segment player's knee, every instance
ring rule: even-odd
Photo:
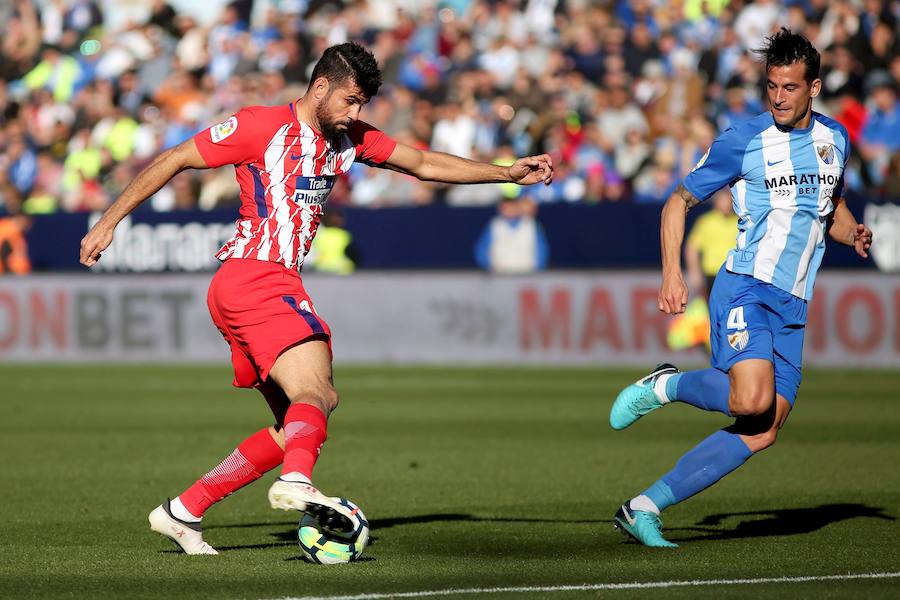
[[[329,385],[326,385],[319,388],[314,395],[315,397],[315,401],[327,417],[335,410],[339,403],[339,397],[337,392],[333,386]]]
[[[329,414],[336,409],[340,401],[339,394],[333,386],[329,386],[323,393],[322,398],[322,403],[326,410],[326,414]]]
[[[299,403],[310,404],[317,407],[327,415],[334,411],[339,402],[339,396],[333,385],[324,383],[313,388],[309,388],[291,397],[291,403],[295,404]]]
[[[759,387],[746,390],[732,390],[729,399],[729,408],[733,416],[758,416],[763,415],[770,411],[774,404],[775,398],[774,391],[763,387]]]
[[[783,418],[779,418],[778,412],[774,403],[772,407],[766,414],[738,417],[733,425],[726,430],[732,433],[742,436],[749,449],[754,453],[759,452],[771,446],[775,443],[779,429],[783,422]]]

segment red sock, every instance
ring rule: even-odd
[[[259,478],[282,462],[285,454],[266,428],[255,433],[243,441],[228,457],[179,496],[181,501],[190,513],[199,517],[213,504]]]
[[[309,404],[295,403],[288,408],[284,421],[285,445],[285,452],[282,473],[298,472],[310,478],[321,448],[327,437],[327,416],[318,408]]]

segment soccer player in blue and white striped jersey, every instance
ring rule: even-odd
[[[679,261],[687,211],[726,185],[731,189],[734,209],[739,218],[737,242],[716,278],[710,297],[712,368],[682,373],[668,363],[621,391],[612,408],[609,421],[614,429],[624,429],[642,416],[675,400],[735,417],[734,424],[711,435],[679,459],[673,469],[619,509],[615,517],[616,526],[647,546],[676,546],[661,535],[660,511],[705,489],[744,463],[750,456],[772,445],[792,408],[801,379],[802,348],[808,302],[825,247],[825,236],[852,247],[865,258],[873,236],[869,229],[855,220],[842,199],[843,173],[850,152],[848,132],[841,124],[810,109],[821,88],[819,54],[807,39],[784,28],[768,39],[766,47],[758,51],[765,60],[770,111],[725,130],[664,206],[661,229],[663,279],[659,294],[659,309],[669,314],[683,313],[689,296]]]

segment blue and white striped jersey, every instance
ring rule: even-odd
[[[725,267],[731,272],[750,275],[806,300],[811,298],[815,276],[824,254],[826,218],[834,209],[833,199],[841,196],[843,184],[843,171],[849,156],[849,137],[845,128],[834,120],[813,111],[810,126],[804,129],[785,129],[777,126],[771,113],[767,112],[725,130],[715,141],[699,164],[683,181],[684,187],[699,200],[706,200],[725,184],[731,188],[734,211],[739,216],[736,248],[729,252]]]

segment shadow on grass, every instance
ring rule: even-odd
[[[613,519],[605,519],[589,520],[536,518],[478,517],[469,514],[455,513],[439,513],[431,514],[369,520],[371,530],[385,529],[390,527],[440,522],[475,522],[540,523],[587,524],[613,523]],[[204,526],[204,531],[238,528],[292,527],[296,524],[289,522],[259,522],[253,523],[219,524]]]
[[[498,523],[545,523],[568,524],[589,524],[612,523],[612,519],[595,520],[585,519],[581,520],[563,519],[537,518],[487,517],[478,517],[467,514],[434,514],[382,519],[377,519],[370,521],[370,527],[374,530],[413,524],[456,521]]]
[[[592,524],[613,523],[612,519],[596,520],[577,520],[538,518],[477,517],[469,514],[455,513],[438,513],[430,514],[370,520],[370,529],[374,532],[392,527],[441,522],[530,523],[577,524]],[[296,523],[272,522],[253,523],[221,524],[204,527],[205,531],[220,529],[247,528],[276,528],[280,529],[269,534],[273,541],[266,543],[259,543],[242,545],[216,546],[216,550],[223,551],[269,548],[275,548],[294,545],[297,543]],[[369,540],[370,545],[378,543],[378,536],[372,535]]]
[[[298,518],[293,522],[262,522],[240,523],[203,525],[203,530],[208,531],[218,529],[256,528],[275,527],[282,528],[280,527],[292,526],[299,522],[299,518],[300,514],[298,512]]]
[[[715,514],[704,517],[693,527],[669,527],[670,539],[676,542],[703,541],[808,534],[837,522],[858,518],[871,518],[893,521],[897,518],[884,513],[886,509],[853,503],[819,505],[815,507],[766,510]],[[612,523],[612,519],[586,519],[582,520],[542,518],[480,517],[462,513],[436,513],[421,515],[376,519],[369,522],[373,532],[394,527],[432,523],[464,522],[469,523],[538,523],[595,525]],[[213,525],[205,529],[258,528],[276,528],[268,536],[273,539],[266,543],[224,546],[216,547],[221,551],[285,547],[296,544],[296,524],[280,522],[263,522]],[[371,536],[370,543],[377,543],[378,536]]]
[[[884,508],[873,507],[860,504],[844,503],[842,504],[830,504],[806,508],[778,509],[732,513],[724,513],[709,515],[698,522],[696,527],[669,528],[669,532],[695,532],[701,535],[686,536],[677,534],[670,536],[672,541],[680,542],[795,535],[811,533],[833,523],[856,518],[872,518],[894,521],[895,517],[884,514]],[[736,519],[745,518],[730,529],[716,528]]]

